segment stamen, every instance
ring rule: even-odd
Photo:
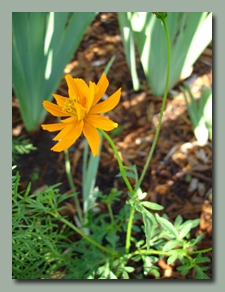
[[[65,103],[64,108],[63,106],[62,111],[71,115],[72,116],[78,117],[77,116],[77,112],[75,107],[74,104],[76,101],[76,97],[70,97]]]
[[[70,97],[65,103],[63,108],[62,109],[63,112],[67,113],[71,116],[73,116],[77,118],[79,120],[84,119],[84,118],[86,115],[86,109],[78,102],[78,98],[76,96],[74,97]]]

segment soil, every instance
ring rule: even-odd
[[[204,249],[212,247],[212,203],[210,194],[212,190],[212,148],[210,140],[205,146],[199,146],[196,141],[184,98],[179,89],[183,82],[182,80],[172,91],[177,95],[176,100],[169,94],[164,114],[160,133],[151,163],[142,184],[143,191],[148,193],[145,200],[158,203],[164,206],[164,211],[172,222],[180,214],[184,220],[201,218],[200,225],[192,231],[191,236],[195,237],[204,233],[204,238],[198,245],[198,249]],[[136,164],[139,174],[143,168],[155,134],[162,102],[162,97],[153,96],[147,85],[138,55],[137,67],[142,89],[136,93],[132,88],[132,81],[126,61],[116,13],[100,13],[88,29],[79,47],[70,63],[66,67],[64,73],[69,73],[75,78],[83,78],[86,82],[90,80],[97,82],[110,58],[115,54],[116,58],[108,74],[109,86],[107,93],[108,97],[121,86],[122,90],[121,100],[117,108],[105,115],[123,127],[122,131],[109,133],[113,139],[124,164],[128,166]],[[61,182],[60,189],[61,193],[71,193],[65,171],[64,153],[55,153],[49,149],[55,144],[52,138],[56,135],[39,128],[35,133],[27,133],[20,115],[18,101],[13,93],[12,104],[12,133],[16,138],[24,134],[37,149],[29,154],[20,156],[17,163],[21,178],[21,190],[25,189],[29,182],[32,181],[31,193],[48,186]],[[108,194],[113,186],[124,191],[121,200],[113,205],[113,210],[116,214],[120,208],[124,206],[127,196],[127,189],[121,178],[115,176],[119,171],[118,163],[107,141],[103,138],[103,143],[96,184],[104,194]],[[195,63],[191,76],[193,81],[191,88],[196,100],[199,96],[202,85],[212,86],[212,44],[210,44]],[[82,135],[69,150],[72,172],[77,190],[81,192],[82,182],[82,158],[84,137]],[[161,278],[184,279],[176,269],[176,265],[167,266],[165,260],[161,260],[157,263],[160,268]],[[67,97],[67,85],[63,77],[56,93]],[[66,215],[72,215],[76,209],[72,199],[66,210]],[[45,121],[46,124],[56,122],[56,118],[48,114]],[[210,278],[212,274],[211,262],[206,273]],[[100,203],[101,212],[107,212],[106,207]],[[212,252],[204,254],[212,259]]]

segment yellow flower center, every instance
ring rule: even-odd
[[[67,113],[71,115],[76,115],[77,117],[76,110],[76,109],[74,105],[74,102],[76,102],[75,98],[69,98],[65,103],[64,107],[62,108],[63,112]]]
[[[70,97],[65,103],[63,108],[62,109],[63,112],[68,113],[68,115],[76,117],[78,120],[78,121],[85,118],[86,114],[87,114],[87,110],[78,102],[78,98],[76,96],[74,97]]]

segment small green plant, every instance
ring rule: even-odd
[[[188,84],[184,83],[185,88],[187,91],[190,97],[190,102],[188,101],[186,93],[184,89],[182,87],[181,90],[185,99],[188,111],[194,130],[194,134],[200,145],[204,145],[207,143],[208,139],[212,140],[212,93],[211,88],[205,88],[202,93],[199,100],[199,104],[197,106],[197,102],[196,102]]]
[[[38,279],[43,278],[50,279],[53,275],[57,276],[58,269],[63,269],[69,259],[65,255],[63,251],[70,247],[71,243],[69,237],[70,233],[64,226],[59,232],[57,223],[54,218],[48,214],[48,210],[56,209],[58,212],[61,208],[57,205],[65,199],[65,195],[61,196],[58,192],[57,185],[47,187],[44,191],[31,195],[30,194],[31,182],[28,186],[25,192],[19,192],[20,177],[18,171],[12,179],[12,264],[12,279]]]
[[[183,276],[191,269],[196,269],[197,278],[210,279],[204,272],[208,268],[201,263],[210,262],[209,258],[201,256],[208,250],[188,252],[191,247],[196,251],[196,244],[202,240],[203,236],[199,236],[195,239],[188,239],[190,231],[199,224],[200,219],[190,220],[183,222],[182,216],[178,216],[173,224],[168,220],[166,215],[160,216],[156,213],[152,213],[148,209],[158,211],[164,209],[160,205],[143,200],[146,194],[139,189],[135,196],[128,201],[125,207],[120,210],[118,214],[113,214],[111,207],[122,193],[113,188],[109,195],[98,194],[99,200],[108,206],[109,214],[101,214],[97,211],[87,213],[88,219],[88,224],[81,227],[90,229],[91,233],[88,237],[80,231],[83,238],[74,242],[69,238],[77,228],[67,218],[60,215],[60,211],[65,208],[64,201],[75,195],[59,194],[56,184],[38,193],[30,194],[31,183],[24,192],[19,192],[20,177],[18,171],[12,181],[12,199],[13,203],[12,216],[12,279],[48,279],[52,278],[71,279],[130,279],[129,274],[136,270],[128,263],[132,260],[136,262],[137,266],[142,267],[142,274],[137,275],[139,279],[151,274],[160,277],[159,269],[156,265],[160,258],[167,257],[167,264],[172,264],[175,260],[179,259],[182,265],[177,268]],[[120,235],[128,229],[127,219],[129,215],[130,206],[135,206],[134,219],[140,219],[141,214],[145,225],[140,228],[133,228],[134,232],[145,233],[146,239],[137,240],[133,237],[131,238],[136,250],[130,252],[126,252]],[[196,259],[191,257],[197,253]],[[59,230],[59,222],[61,222],[61,227]]]
[[[16,137],[12,137],[12,163],[15,164],[19,157],[19,155],[28,154],[33,150],[36,150],[37,148],[33,146],[34,145],[30,143],[29,139],[25,139],[25,137],[23,134],[22,136],[15,138]]]

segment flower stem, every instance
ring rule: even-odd
[[[151,254],[159,255],[163,255],[168,256],[171,254],[168,252],[160,251],[152,249],[148,250],[137,250],[131,253],[132,256],[137,255],[145,254],[146,255],[153,255]]]
[[[121,160],[115,145],[111,139],[103,130],[99,129],[98,129],[101,134],[107,139],[111,146],[116,156],[119,166],[121,174],[131,194],[134,194],[134,191],[127,177],[126,176],[123,164]],[[131,234],[132,225],[135,208],[133,205],[131,208],[131,210],[128,225],[127,229],[126,242],[126,253],[129,253],[130,244]]]
[[[125,250],[126,254],[128,254],[130,249],[131,232],[132,228],[133,219],[135,208],[134,206],[131,206],[130,218],[129,219],[127,228],[126,241],[126,245]]]
[[[88,236],[81,231],[81,230],[71,223],[66,219],[65,218],[58,215],[58,213],[48,212],[48,213],[64,223],[72,229],[79,234],[84,238],[102,250],[115,256],[116,257],[121,257],[122,255],[113,251],[112,251],[93,240]]]
[[[212,249],[213,248],[210,248],[206,249],[197,251],[187,252],[188,255],[201,253],[205,253],[211,251]]]
[[[139,186],[140,186],[144,177],[150,162],[156,145],[160,130],[162,119],[163,114],[165,107],[168,89],[169,84],[170,66],[170,60],[171,56],[170,49],[170,42],[169,35],[166,23],[164,17],[162,20],[165,30],[167,39],[168,51],[168,57],[167,76],[165,90],[162,105],[159,120],[156,132],[151,149],[150,150],[149,155],[147,159],[143,170],[139,180]]]
[[[109,203],[106,204],[108,209],[111,221],[112,225],[114,222],[114,218],[113,214],[112,209]]]
[[[120,171],[125,183],[126,183],[127,186],[129,191],[133,194],[134,194],[134,191],[127,177],[126,176],[123,164],[121,160],[115,145],[111,138],[102,130],[100,129],[98,129],[101,134],[107,139],[111,146],[115,154],[119,165]]]
[[[66,150],[64,150],[65,158],[65,168],[66,172],[70,187],[71,187],[72,191],[74,194],[74,199],[78,215],[79,220],[82,225],[82,223],[83,219],[80,205],[77,194],[76,193],[76,189],[74,184],[72,175],[71,170],[71,166],[69,158],[69,154],[68,149]]]

